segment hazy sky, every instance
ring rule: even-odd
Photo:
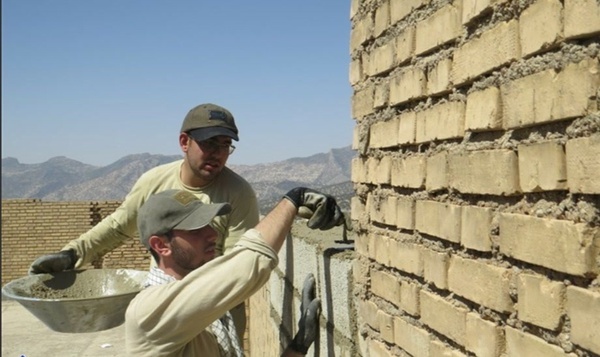
[[[240,133],[236,151],[230,158],[230,164],[257,164],[307,156],[350,145],[354,125],[350,109],[351,88],[348,80],[350,23],[349,16],[350,0],[257,1],[149,0],[2,0],[2,157],[17,157],[21,163],[40,163],[56,156],[63,156],[93,165],[107,165],[129,154],[146,153],[172,155],[181,153],[177,139],[183,118],[190,109],[198,104],[210,102],[224,106],[234,114]]]

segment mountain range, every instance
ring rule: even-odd
[[[54,157],[43,163],[35,164],[22,164],[15,157],[2,158],[1,190],[3,199],[18,198],[37,198],[46,201],[93,201],[122,200],[142,173],[156,166],[180,159],[181,155],[156,155],[145,153],[128,155],[107,166],[100,167],[87,164],[64,157]],[[294,187],[304,186],[316,189],[334,195],[343,210],[349,210],[350,199],[353,195],[353,186],[350,180],[351,162],[356,153],[348,146],[301,158],[293,158],[278,162],[250,165],[227,165],[250,183],[256,191],[262,213],[266,213],[285,192]]]

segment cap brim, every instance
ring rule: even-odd
[[[188,134],[198,141],[203,141],[211,138],[215,136],[219,136],[221,135],[230,137],[235,140],[239,141],[238,135],[230,129],[223,127],[208,127],[204,128],[198,128],[190,131]]]
[[[175,229],[189,231],[202,228],[206,226],[217,216],[229,213],[231,211],[231,207],[228,203],[212,204],[204,204],[200,203],[196,209],[182,221],[172,228]]]

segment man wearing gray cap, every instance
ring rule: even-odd
[[[215,258],[215,246],[218,234],[211,224],[215,219],[230,212],[230,204],[204,204],[194,195],[182,190],[167,190],[151,196],[140,209],[137,219],[141,242],[149,249],[157,264],[150,272],[146,288],[132,300],[126,312],[125,323],[127,356],[243,356],[238,337],[229,321],[228,310],[250,297],[268,281],[270,273],[278,264],[278,253],[300,208],[304,206],[309,214],[308,226],[313,229],[326,230],[343,224],[344,216],[333,197],[307,188],[300,187],[289,191],[279,203],[254,228],[245,232],[229,254]],[[320,300],[316,298],[314,277],[310,274],[306,280],[302,299],[301,314],[298,331],[283,356],[300,356],[305,355],[318,334],[320,307]]]
[[[244,232],[254,227],[260,218],[256,195],[251,186],[246,180],[225,166],[228,158],[235,150],[231,140],[239,140],[237,128],[232,114],[226,109],[217,105],[208,103],[199,105],[189,110],[183,122],[179,136],[179,144],[184,156],[182,160],[158,166],[142,174],[117,210],[87,232],[71,241],[58,252],[39,257],[30,266],[30,274],[58,272],[81,267],[90,263],[136,236],[136,219],[138,210],[151,194],[169,189],[184,190],[194,195],[203,203],[224,202],[230,203],[231,209],[227,214],[217,216],[212,225],[220,235],[215,248],[217,255],[227,253],[241,237]],[[238,331],[242,337],[245,330],[245,309],[242,303],[234,312],[234,317]]]

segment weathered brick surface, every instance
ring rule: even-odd
[[[418,231],[447,240],[453,242],[460,242],[461,206],[453,205],[431,201],[416,201],[416,212],[415,227]]]
[[[362,65],[362,61],[360,59],[356,59],[352,61],[351,62],[349,68],[349,80],[352,85],[359,83],[362,79],[363,81],[364,77]]]
[[[567,174],[565,148],[560,143],[550,141],[526,145],[519,145],[518,149],[520,186],[524,192],[534,192],[560,190],[567,190]],[[600,158],[597,162],[600,163]]]
[[[416,142],[420,143],[438,140],[457,138],[464,136],[464,120],[465,104],[461,102],[448,102],[417,113],[416,124]]]
[[[560,220],[540,218],[517,214],[501,214],[499,219],[500,233],[500,251],[504,254],[515,259],[574,275],[582,275],[598,271],[596,260],[598,249],[596,243],[600,236],[600,228],[590,228],[586,224]],[[522,240],[521,235],[528,238]]]
[[[466,340],[466,315],[468,311],[464,308],[456,306],[437,295],[421,289],[420,295],[421,313],[421,320],[430,327],[455,341],[460,345],[464,345]]]
[[[432,0],[416,0],[396,1],[390,0],[390,12],[391,24],[394,24],[410,14],[411,11],[420,7],[425,4],[429,3]]]
[[[364,319],[365,323],[378,330],[379,328],[378,312],[378,308],[376,304],[370,301],[366,300],[367,301],[359,301],[359,308],[360,316]]]
[[[251,350],[253,355],[277,355],[280,353],[279,342],[279,336],[272,327],[273,323],[270,319],[270,310],[268,285],[266,285],[248,299],[248,308],[249,312],[248,321],[248,331],[262,331],[259,333],[252,333],[250,341],[246,344]]]
[[[395,52],[395,46],[394,42],[390,42],[383,45],[373,50],[369,58],[369,67],[365,73],[369,76],[374,76],[390,70],[394,66]]]
[[[376,167],[370,167],[368,172],[370,180],[375,183],[380,184],[389,184],[391,180],[392,166],[393,161],[391,157],[385,156],[376,162]]]
[[[505,268],[499,267],[477,260],[461,258],[455,255],[451,257],[448,272],[448,284],[449,290],[476,303],[500,312],[512,312],[514,308],[510,295],[510,287],[513,276],[510,270]]]
[[[477,356],[484,357],[493,357],[500,356],[504,350],[505,343],[504,336],[504,330],[493,322],[482,319],[477,313],[468,313],[466,319],[466,339],[465,348]]]
[[[419,188],[424,187],[426,170],[426,158],[422,155],[412,155],[412,156],[400,159],[396,159],[392,161],[391,184],[398,187]]]
[[[565,0],[564,21],[564,33],[567,38],[575,38],[591,36],[600,33],[600,4],[594,0]]]
[[[412,67],[413,68],[408,68],[394,77],[390,85],[390,96],[389,100],[391,105],[397,105],[403,103],[412,99],[424,96],[426,92],[427,79],[424,71],[420,68]]]
[[[561,348],[555,345],[549,344],[542,339],[534,335],[517,330],[511,327],[505,327],[506,335],[506,355],[511,357],[524,356],[538,356],[551,357],[568,356],[575,357],[575,354],[568,354]]]
[[[600,73],[597,59],[586,59],[576,63],[570,64],[562,71],[558,73],[554,70],[546,70],[514,81],[501,86],[501,90],[503,106],[503,124],[506,129],[520,128],[548,122],[563,120],[586,114],[598,110],[596,102],[592,98],[600,85]]]
[[[429,357],[466,357],[467,355],[449,345],[437,340],[431,340],[430,343],[429,353]]]
[[[427,157],[426,168],[426,187],[428,191],[433,191],[448,188],[448,155],[445,151],[431,156]]]
[[[452,1],[408,0],[354,1],[351,12],[353,29],[360,31],[351,39],[351,62],[360,61],[363,73],[359,75],[357,62],[350,65],[357,125],[353,141],[365,164],[352,166],[359,170],[353,178],[364,177],[355,194],[361,199],[354,201],[359,232],[355,248],[362,261],[354,281],[364,283],[357,298],[367,298],[376,306],[359,314],[384,314],[385,321],[364,328],[358,342],[362,355],[461,356],[600,356],[597,313],[600,240],[597,214],[600,210],[600,136],[598,130],[600,71],[598,52],[600,29],[600,3],[596,0],[492,0]],[[390,341],[390,316],[393,322],[394,341]]]
[[[398,139],[396,134],[399,132],[398,126],[400,120],[394,119],[383,122],[378,122],[372,125],[370,129],[370,146],[374,148],[382,148],[396,146],[398,143]]]
[[[383,1],[380,5],[375,11],[374,26],[374,37],[378,37],[382,35],[382,33],[388,29],[390,22],[390,3],[387,1]]]
[[[376,259],[374,260],[383,265],[390,266],[390,238],[383,235],[373,235],[370,242],[370,255]]]
[[[378,309],[377,314],[377,318],[379,325],[379,330],[382,338],[387,342],[393,343],[394,339],[393,319],[392,315],[386,313]]]
[[[416,129],[417,123],[416,125],[417,116],[415,112],[410,112],[400,116],[398,119],[399,120],[399,124],[398,143],[401,144],[414,143],[416,136]]]
[[[467,100],[465,118],[465,130],[476,131],[482,131],[497,130],[502,128],[502,107],[500,94],[500,90],[495,87],[490,87],[483,90],[474,92],[468,95]]]
[[[389,104],[389,80],[383,80],[375,85],[374,96],[373,104],[375,109],[379,109]]]
[[[450,257],[449,253],[439,252],[427,249],[423,251],[423,260],[424,276],[427,281],[433,283],[438,289],[448,290],[448,272]]]
[[[415,54],[420,55],[452,40],[459,36],[462,30],[460,9],[452,4],[450,4],[443,7],[429,17],[419,22],[416,28],[416,39]]]
[[[429,350],[430,334],[425,330],[416,326],[412,325],[400,317],[394,317],[394,323],[395,343],[413,356],[429,356]]]
[[[427,72],[427,82],[426,87],[427,91],[427,95],[433,95],[440,94],[449,90],[451,84],[450,80],[452,64],[452,60],[448,58],[438,62],[438,63]]]
[[[397,211],[398,207],[398,197],[389,196],[382,202],[383,208],[383,223],[390,226],[397,225],[397,221],[398,215]]]
[[[354,119],[360,120],[365,116],[373,112],[374,104],[374,88],[369,87],[359,92],[355,93],[352,102],[352,115]]]
[[[562,5],[560,1],[556,0],[538,0],[524,11],[519,18],[519,30],[522,55],[526,56],[537,52],[556,43],[562,36]]]
[[[397,305],[400,298],[400,283],[396,280],[394,276],[388,273],[379,271],[373,271],[371,274],[371,279],[372,289],[373,293]]]
[[[461,225],[460,242],[464,247],[480,251],[491,251],[492,247],[491,231],[492,227],[493,210],[489,208],[470,206],[463,206],[461,209]]]
[[[401,33],[397,35],[395,42],[396,50],[395,56],[395,60],[398,65],[403,64],[413,56],[415,48],[415,32],[416,30],[414,26],[410,26],[412,27],[405,28]],[[393,1],[392,4],[398,3],[397,1]]]
[[[590,137],[574,139],[567,141],[566,148],[566,163],[567,179],[570,191],[576,193],[587,193],[591,194],[600,192],[600,182],[599,178],[600,168],[600,134],[596,134]]]
[[[414,215],[415,209],[415,201],[409,198],[404,197],[396,199],[396,211],[397,215],[395,223],[396,226],[403,229],[407,229],[411,230],[414,229],[415,223]]]
[[[391,266],[405,272],[419,276],[423,276],[423,267],[422,250],[417,244],[393,241],[390,244],[390,250],[389,254]]]
[[[484,10],[488,10],[492,4],[498,2],[493,0],[474,0],[470,1],[463,2],[462,11],[462,23],[465,24],[475,17],[480,15]]]
[[[372,34],[374,23],[373,17],[368,14],[355,22],[355,25],[352,29],[350,35],[350,48],[352,52],[356,50],[369,39],[372,37]]]
[[[384,343],[376,340],[369,340],[368,342],[369,352],[370,356],[377,357],[389,357],[393,356],[392,352],[388,349]]]
[[[590,291],[577,287],[571,286],[567,288],[567,313],[572,323],[571,332],[571,337],[572,341],[595,353],[600,355],[600,291]]]
[[[471,40],[457,49],[454,54],[452,80],[456,84],[462,83],[489,72],[494,69],[511,61],[518,59],[521,55],[519,40],[518,25],[518,21],[514,20],[508,22],[502,23],[484,33],[478,38]],[[484,52],[486,56],[481,56]]]
[[[448,158],[449,178],[449,185],[459,191],[465,193],[481,194],[504,195],[512,195],[520,193],[518,163],[518,159],[515,152],[508,150],[486,150],[479,151],[449,154]]]
[[[367,182],[367,163],[364,159],[356,157],[352,159],[351,166],[352,164],[351,173],[351,178],[352,182],[358,183],[363,182]]]
[[[558,282],[554,282],[542,276],[530,274],[520,274],[518,278],[518,294],[519,298],[518,309],[518,313],[519,319],[550,330],[556,330],[559,326],[561,318],[564,312],[564,305],[566,290],[565,284]]]
[[[403,281],[400,286],[400,307],[407,313],[411,315],[416,316],[420,315],[420,285],[418,284],[407,281]]]

